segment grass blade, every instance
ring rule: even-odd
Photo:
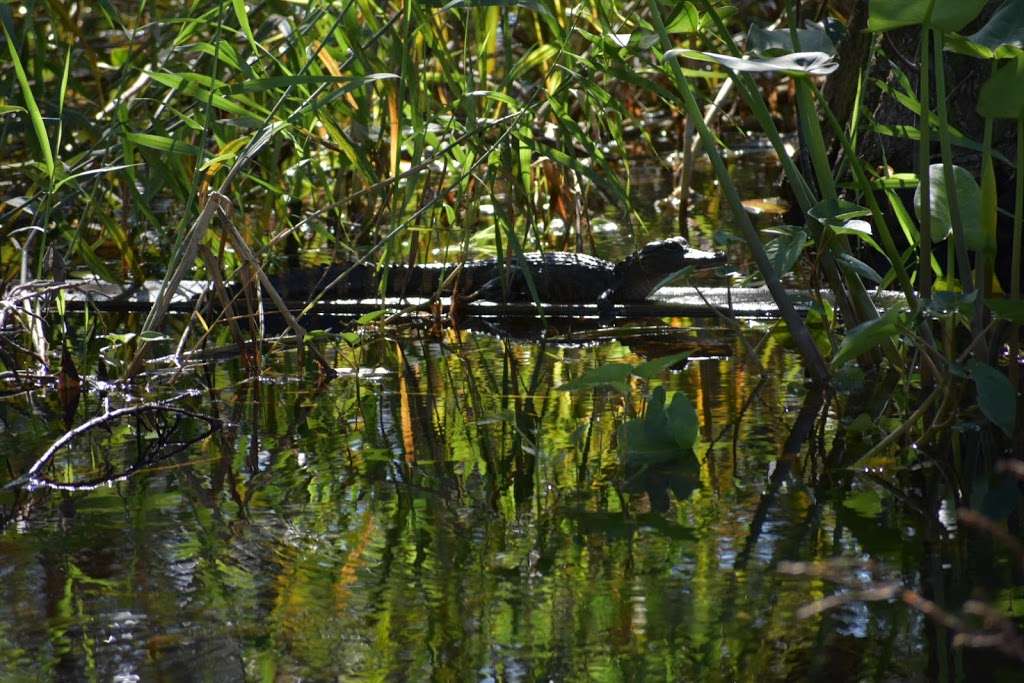
[[[0,22],[0,28],[2,28],[18,81],[22,90],[23,95],[42,154],[49,178],[53,179],[55,164],[46,129],[42,116],[32,91],[13,39],[7,29],[6,25]]]

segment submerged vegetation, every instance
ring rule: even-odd
[[[3,610],[1,671],[97,676],[122,670],[97,661],[101,639],[129,632],[149,640],[122,650],[132,669],[166,673],[196,650],[196,667],[211,673],[217,647],[237,648],[239,669],[217,669],[224,677],[331,676],[522,679],[757,677],[1013,678],[1024,665],[1021,625],[1024,421],[1019,418],[1024,138],[1024,0],[735,3],[644,0],[405,0],[0,3],[0,218],[2,437],[8,450],[0,538],[26,556],[38,546],[45,579],[11,559],[8,590],[20,594],[45,581],[60,617],[40,635]],[[319,330],[326,314],[355,308],[306,305],[289,312],[267,276],[330,263],[417,264],[489,257],[514,265],[529,251],[576,251],[617,259],[656,239],[682,234],[695,246],[730,254],[713,285],[765,285],[779,320],[770,325],[744,320],[726,305],[706,307],[714,326],[668,316],[643,326],[613,327],[584,306],[569,320],[538,300],[477,321],[467,300],[376,303]],[[122,605],[128,580],[189,595],[184,626],[166,601],[126,609],[97,628],[99,594]],[[151,283],[143,312],[108,311],[76,294],[87,278],[126,288]],[[100,543],[139,564],[138,576],[78,566]],[[123,536],[167,533],[162,558],[142,557]],[[269,624],[230,603],[237,590]],[[45,651],[46,662],[33,670],[26,655]],[[203,292],[182,304],[183,282]]]

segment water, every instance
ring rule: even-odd
[[[789,680],[928,680],[959,677],[1012,680],[1019,670],[990,652],[964,656],[950,646],[951,634],[898,600],[850,601],[803,619],[797,611],[818,600],[893,580],[953,610],[979,590],[1010,612],[1019,596],[1006,557],[989,543],[971,546],[949,521],[951,494],[932,470],[894,467],[887,475],[849,471],[862,435],[850,422],[878,398],[870,391],[818,401],[806,388],[798,359],[765,326],[745,328],[754,359],[725,326],[677,319],[658,322],[651,330],[569,347],[478,334],[396,329],[323,349],[340,376],[326,383],[310,360],[300,363],[294,350],[269,353],[259,376],[251,376],[237,357],[162,372],[135,389],[105,386],[84,394],[74,425],[113,409],[165,397],[188,415],[134,414],[87,431],[42,472],[60,482],[90,482],[139,468],[124,480],[74,491],[10,489],[0,491],[0,674],[2,680],[477,680],[482,681]],[[640,419],[656,386],[685,394],[697,412],[700,440],[693,454],[678,452],[670,464],[631,466],[617,432],[627,420]],[[65,431],[56,394],[50,387],[0,401],[1,436],[9,479],[23,472]],[[565,392],[558,387],[608,363],[635,363],[681,350],[693,351],[690,362],[647,383],[632,378],[625,393],[603,388]],[[829,580],[778,572],[779,562],[843,560]]]
[[[795,611],[824,588],[774,571],[777,561],[863,555],[855,540],[837,533],[834,506],[816,500],[799,463],[776,491],[767,490],[803,395],[795,360],[778,347],[767,355],[773,369],[754,374],[733,358],[695,361],[662,381],[671,390],[686,391],[698,409],[702,439],[697,472],[665,469],[624,478],[614,435],[628,404],[637,409],[638,386],[625,398],[607,390],[562,392],[556,386],[599,363],[641,360],[616,341],[591,348],[548,348],[471,335],[433,340],[411,337],[338,352],[339,367],[362,367],[317,389],[314,378],[289,377],[290,354],[260,381],[215,371],[200,395],[177,403],[232,423],[212,437],[118,484],[71,494],[44,490],[4,496],[1,668],[10,676],[101,679],[316,680],[330,679],[587,680],[786,678],[829,671],[837,651],[862,667],[878,666],[887,676],[914,677],[925,661],[916,634],[922,625],[899,607],[856,604],[816,619],[797,621]],[[137,451],[133,423],[128,421],[84,438],[57,459],[83,480],[104,456],[116,461]],[[11,428],[21,417],[7,405],[5,442],[35,453]],[[96,414],[103,399],[87,394],[81,413]],[[15,471],[28,464],[9,450]],[[756,388],[737,427],[738,410]]]

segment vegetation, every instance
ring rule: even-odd
[[[186,350],[237,342],[253,376],[269,367],[249,343],[263,331],[251,318],[235,319],[224,282],[248,283],[298,265],[337,262],[416,263],[564,248],[619,256],[670,229],[688,234],[693,166],[707,158],[725,225],[717,239],[769,289],[781,315],[768,346],[790,344],[800,356],[806,395],[837,397],[828,479],[844,508],[874,511],[875,487],[893,493],[925,467],[931,487],[922,517],[932,521],[951,500],[965,525],[999,542],[1001,562],[1022,564],[1020,486],[1024,420],[1018,419],[1024,194],[1024,31],[1024,0],[873,0],[865,4],[788,1],[775,17],[739,3],[639,0],[409,0],[110,2],[1,4],[0,159],[0,271],[8,285],[0,312],[0,360],[18,395],[32,382],[59,381],[65,420],[74,423],[79,376],[138,379],[158,347],[180,362]],[[678,500],[701,478],[697,401],[658,382],[685,354],[661,360],[603,362],[560,387],[621,406],[620,422],[604,446],[619,454],[620,496],[649,472],[673,462],[686,472]],[[957,617],[934,595],[907,594],[896,584],[858,583],[856,567],[795,564],[789,572],[843,584],[857,600],[901,598],[968,644],[993,646],[1010,658],[1024,659],[1014,623],[981,602]],[[792,211],[768,230],[752,218],[727,151],[737,135],[765,140],[774,152]],[[161,280],[162,292],[144,318],[69,314],[62,295],[30,281],[59,279],[92,276],[114,284]],[[330,348],[367,362],[390,329],[375,312],[338,335],[319,335],[311,349],[324,369]],[[638,199],[634,161],[650,158],[674,172],[679,212],[669,216]],[[220,311],[197,305],[189,319],[167,321],[168,297],[186,279],[213,281]],[[513,487],[512,508],[535,486],[534,471],[486,461],[494,502]],[[56,441],[31,468],[9,466],[12,486],[74,485],[60,472],[36,480],[63,441]],[[952,115],[953,88],[977,102],[981,136]],[[811,291],[815,305],[801,313],[787,288],[795,283]],[[748,363],[766,351],[732,324]],[[346,420],[367,419],[364,399],[345,396]],[[528,449],[504,433],[496,451],[512,450],[520,466]],[[302,348],[310,310],[287,319]],[[486,392],[467,378],[473,413],[482,414]],[[967,72],[984,74],[970,93],[949,78]],[[900,108],[913,125],[880,116],[882,101]],[[143,470],[154,461],[100,473],[96,480]],[[612,214],[617,231],[598,231],[593,217]],[[809,402],[808,416],[829,420],[828,404]],[[539,503],[533,512],[557,526],[555,509]],[[897,54],[902,39],[916,45],[916,58]],[[505,352],[498,357],[506,377],[517,361]],[[899,291],[881,304],[873,288]],[[997,143],[1009,136],[1016,145],[1009,155]],[[183,445],[209,437],[197,427]]]

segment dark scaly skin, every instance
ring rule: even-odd
[[[522,258],[502,265],[496,258],[464,262],[459,270],[457,264],[392,265],[379,270],[371,264],[339,265],[291,271],[271,279],[285,301],[307,301],[323,292],[321,299],[359,299],[378,297],[382,278],[387,280],[385,296],[427,297],[452,295],[454,287],[464,296],[496,301],[525,302],[534,300],[527,280],[532,280],[540,301],[551,303],[598,303],[603,305],[644,301],[669,276],[689,266],[704,267],[724,262],[724,255],[691,249],[681,237],[651,243],[617,264],[588,255],[566,252],[526,253]],[[335,280],[339,281],[325,291]]]

